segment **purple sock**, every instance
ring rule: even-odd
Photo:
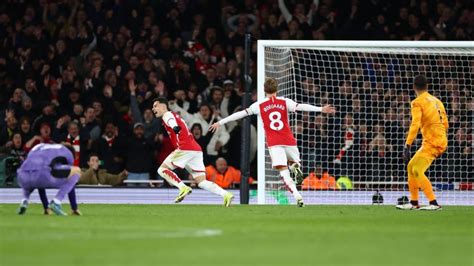
[[[41,202],[43,206],[44,209],[47,209],[49,206],[48,199],[46,194],[46,190],[43,188],[38,188],[38,193],[41,200]]]
[[[76,198],[76,195],[74,187],[68,194],[68,196],[70,204],[72,210],[74,211],[78,209]]]

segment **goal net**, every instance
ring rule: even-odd
[[[474,63],[474,44],[465,42],[380,42],[258,41],[258,81],[259,99],[263,98],[263,83],[266,77],[276,78],[279,84],[278,94],[300,103],[306,103],[319,106],[332,103],[337,109],[337,114],[332,116],[319,113],[298,112],[290,115],[290,124],[297,139],[305,179],[299,187],[307,204],[371,204],[375,201],[394,205],[401,196],[408,196],[406,165],[402,159],[402,151],[410,123],[410,102],[415,96],[412,86],[413,78],[419,74],[425,75],[430,83],[429,92],[440,99],[445,105],[449,120],[449,146],[445,153],[434,161],[426,174],[431,181],[440,204],[474,205],[474,195],[472,188],[474,181],[473,153]],[[259,176],[258,203],[263,204],[291,204],[295,201],[285,187],[277,171],[273,170],[264,138],[263,128],[259,127]],[[412,156],[421,145],[420,133],[412,147]],[[420,200],[422,204],[428,203],[420,190]]]

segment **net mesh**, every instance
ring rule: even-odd
[[[407,194],[406,167],[401,158],[404,142],[410,123],[410,103],[415,97],[412,87],[413,76],[424,74],[430,82],[429,92],[444,102],[449,119],[448,149],[440,158],[436,159],[426,173],[435,188],[438,199],[445,204],[472,204],[473,194],[467,191],[474,181],[473,168],[473,108],[474,48],[342,48],[326,47],[310,48],[270,47],[266,46],[264,56],[264,76],[276,78],[279,83],[279,95],[292,99],[299,103],[306,103],[319,106],[332,103],[337,109],[337,114],[332,116],[315,113],[300,112],[290,115],[290,124],[297,139],[305,178],[313,175],[325,178],[319,179],[312,177],[303,182],[302,193],[306,203],[349,204],[361,204],[372,203],[374,192],[379,191],[386,203],[395,204],[398,198]],[[292,197],[286,190],[277,172],[272,169],[267,147],[265,157],[265,177],[266,203],[275,204],[292,203]],[[422,145],[420,133],[412,147],[412,154]]]

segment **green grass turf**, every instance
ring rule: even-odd
[[[392,206],[308,206],[300,210],[294,206],[233,206],[227,209],[220,206],[184,205],[82,205],[83,217],[72,217],[42,216],[40,205],[32,205],[25,216],[15,215],[17,205],[5,204],[0,206],[0,266],[32,265],[128,265],[348,265],[474,265],[473,245],[474,241],[473,222],[474,207],[446,207],[439,212],[398,211]]]

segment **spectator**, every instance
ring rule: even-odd
[[[31,121],[29,117],[22,117],[19,121],[19,132],[22,136],[22,140],[28,140],[32,138],[33,136],[33,134],[31,126]]]
[[[228,166],[227,161],[221,157],[215,160],[215,165],[208,165],[206,168],[206,179],[213,182],[217,184],[223,188],[231,188],[236,184],[240,184],[241,172],[232,166]],[[252,178],[249,178],[249,184],[252,184],[253,180]]]
[[[206,148],[209,143],[210,137],[210,135],[204,136],[203,135],[203,130],[201,124],[197,123],[195,124],[193,124],[190,131],[193,135],[193,136],[196,141],[200,146],[203,151],[204,155],[204,160],[206,163],[208,159],[207,158]]]
[[[23,95],[22,101],[21,108],[19,108],[17,115],[17,117],[28,117],[30,118],[38,116],[36,111],[33,107],[33,102],[31,98],[29,96],[25,95],[24,97]]]
[[[26,153],[23,148],[23,142],[21,133],[17,132],[14,132],[12,136],[12,140],[7,142],[5,145],[0,147],[0,155],[11,156],[20,159],[22,162],[26,157]]]
[[[206,148],[206,153],[209,157],[210,160],[216,159],[218,155],[222,155],[226,153],[225,149],[223,149],[225,145],[229,142],[230,136],[225,127],[221,127],[213,133]],[[216,121],[220,120],[219,116],[217,119]]]
[[[9,108],[15,112],[19,112],[21,108],[22,102],[22,100],[25,94],[24,90],[20,88],[16,88],[18,89],[15,89],[9,101]]]
[[[383,130],[383,126],[379,125],[375,125],[374,128],[374,135],[371,142],[368,145],[368,149],[374,153],[376,157],[384,157],[386,156],[386,152],[392,150],[392,146],[388,143],[384,135]]]
[[[217,79],[216,74],[216,70],[213,68],[208,68],[205,72],[205,80],[202,81],[201,84],[198,84],[199,87],[204,89],[203,90],[200,95],[203,102],[209,102],[211,99],[210,95],[211,93],[212,88],[216,86],[221,87],[223,81]]]
[[[94,147],[91,149],[99,156],[97,157],[102,158],[103,164],[103,168],[108,172],[112,174],[117,174],[121,172],[124,168],[124,160],[122,155],[125,152],[121,149],[120,144],[125,142],[125,140],[121,140],[119,134],[118,129],[114,122],[110,121],[105,124],[104,133],[98,141],[94,143]]]
[[[224,92],[222,101],[220,105],[220,115],[224,118],[235,112],[237,108],[241,105],[241,98],[238,94],[237,90],[234,86],[234,82],[229,79],[224,81]],[[229,126],[226,127],[229,129]],[[229,132],[231,131],[230,129]]]
[[[17,128],[17,120],[14,114],[14,110],[6,110],[5,113],[5,117],[6,127],[2,128],[0,132],[0,145],[3,145],[12,139],[13,134]]]
[[[136,123],[142,123],[144,127],[144,134],[145,138],[153,137],[158,133],[160,126],[158,119],[156,119],[151,109],[152,108],[146,108],[142,116],[141,112],[139,108],[137,99],[136,94],[137,87],[134,81],[132,79],[129,83],[130,97],[130,106],[133,118]]]
[[[37,87],[36,82],[32,77],[27,77],[25,81],[25,91],[26,95],[24,95],[22,101],[26,100],[25,99],[25,98],[34,99],[38,99],[39,97],[39,92]],[[27,96],[29,97],[24,97]]]
[[[336,179],[332,176],[331,176],[327,170],[323,171],[322,165],[318,165],[314,171],[314,172],[309,173],[311,174],[305,178],[302,183],[302,189],[305,190],[334,190],[338,188],[336,183]]]
[[[101,135],[101,130],[100,125],[96,117],[95,111],[94,107],[90,106],[89,106],[85,108],[84,113],[84,117],[81,121],[82,126],[85,132],[88,133],[89,137],[91,141],[94,141],[98,140]]]
[[[87,162],[89,168],[83,170],[80,178],[77,184],[98,185],[107,185],[116,186],[121,184],[125,180],[127,176],[127,172],[125,170],[118,174],[110,174],[107,170],[103,169],[99,169],[100,163],[99,156],[93,153],[89,155],[89,159]]]
[[[40,134],[38,135],[33,136],[31,139],[26,142],[24,147],[25,151],[29,152],[32,148],[38,144],[43,143],[54,143],[54,142],[51,137],[51,125],[45,122],[40,125],[40,129],[39,130]]]
[[[178,105],[186,111],[189,112],[190,107],[190,103],[187,98],[186,92],[183,90],[176,90],[174,93],[174,97],[176,100],[176,104]]]
[[[41,126],[47,123],[51,130],[52,125],[54,125],[56,120],[55,110],[55,106],[51,103],[45,103],[42,109],[42,113],[33,120],[33,124],[32,125],[33,131],[39,131]]]
[[[74,166],[82,167],[87,165],[87,158],[89,150],[89,137],[87,133],[84,129],[81,129],[78,123],[73,121],[69,122],[67,126],[67,132],[61,133],[59,131],[62,126],[62,120],[60,119],[57,126],[58,129],[54,135],[53,134],[55,142],[60,143],[64,143],[62,142],[68,143],[72,146],[75,152],[74,161]]]
[[[80,122],[82,117],[83,119],[81,120],[84,120],[83,115],[84,113],[84,109],[83,105],[79,103],[75,103],[73,106],[72,112],[70,115],[71,120],[74,121],[81,123]]]
[[[354,129],[354,125],[353,118],[351,114],[346,114],[344,121],[343,129],[345,130],[344,137],[344,145],[340,150],[334,161],[334,163],[341,164],[341,160],[342,160],[346,152],[353,146],[354,142],[354,133],[355,133]]]
[[[384,129],[382,125],[375,125],[373,128],[373,132],[374,132],[368,145],[368,152],[367,154],[371,160],[367,160],[369,170],[367,172],[368,175],[376,178],[381,181],[391,178],[393,173],[392,171],[392,164],[391,160],[397,160],[397,157],[392,156],[391,153],[393,151],[393,147],[387,141],[384,135]]]
[[[217,86],[214,86],[211,90],[210,95],[209,104],[219,110],[220,110],[221,104],[223,100],[224,96],[224,92],[222,88]]]
[[[8,142],[3,146],[0,146],[0,161],[4,161],[5,172],[4,173],[5,177],[4,184],[8,185],[15,184],[14,180],[17,175],[17,170],[20,166],[22,162],[26,159],[26,153],[23,147],[23,143],[21,134],[19,132],[15,132],[12,137],[12,140]]]
[[[137,181],[150,180],[150,172],[153,172],[154,166],[152,158],[154,157],[153,152],[159,147],[156,143],[157,137],[154,139],[144,137],[144,127],[142,123],[135,123],[133,127],[133,136],[126,140],[124,138],[119,145],[125,152],[125,168],[128,174],[127,180]]]

